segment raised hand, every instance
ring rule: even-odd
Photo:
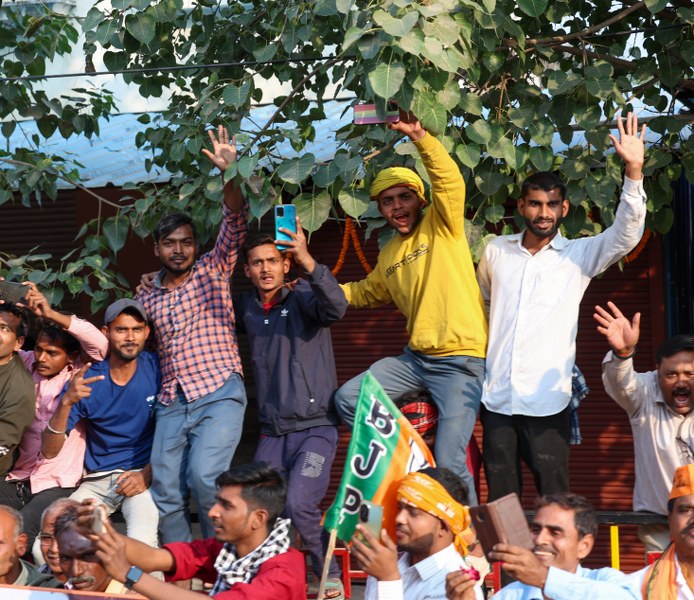
[[[363,537],[363,541],[356,534],[352,539],[352,543],[350,552],[359,562],[365,572],[380,581],[399,580],[400,576],[397,564],[398,559],[396,546],[384,529],[382,530],[380,542],[365,526],[357,524],[357,530]]]
[[[90,384],[103,380],[104,376],[100,375],[84,379],[84,375],[91,365],[91,363],[87,363],[78,370],[73,373],[70,380],[69,386],[62,399],[62,403],[71,405],[75,404],[81,400],[90,396],[91,392]]]
[[[236,139],[234,135],[230,141],[228,131],[225,126],[219,125],[217,137],[213,130],[209,130],[208,134],[212,143],[213,148],[212,152],[203,147],[202,151],[223,174],[231,163],[235,161],[237,156]]]
[[[279,231],[289,236],[291,240],[276,240],[275,243],[280,244],[287,247],[287,251],[291,252],[297,265],[303,268],[307,273],[311,273],[315,268],[316,263],[310,254],[307,247],[307,241],[303,231],[300,218],[296,216],[296,233],[286,228],[279,228]]]
[[[426,133],[420,122],[414,114],[400,109],[400,120],[397,122],[387,124],[389,129],[399,131],[410,138],[412,141],[416,141],[424,137]]]
[[[627,355],[632,353],[638,341],[640,332],[640,313],[636,312],[631,322],[623,314],[613,302],[608,301],[607,305],[611,313],[599,306],[595,306],[594,318],[598,324],[597,331],[606,336],[608,343],[615,352],[620,355]]]
[[[608,134],[617,153],[625,163],[627,177],[638,180],[643,176],[641,170],[643,166],[645,158],[645,142],[646,124],[642,125],[640,132],[639,129],[637,116],[633,113],[628,113],[624,122],[621,114],[617,120],[617,125],[619,133],[619,139],[612,134]]]

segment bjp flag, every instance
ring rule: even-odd
[[[400,412],[371,373],[367,372],[362,382],[356,410],[354,425],[342,478],[335,500],[325,515],[324,526],[327,531],[337,530],[337,537],[346,542],[353,537],[358,520],[358,511],[363,500],[383,506],[383,523],[391,538],[395,539],[395,518],[397,510],[396,494],[400,481],[407,473],[435,465],[433,457],[427,446],[409,422]]]

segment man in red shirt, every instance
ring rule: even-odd
[[[278,472],[262,463],[252,463],[225,471],[216,480],[217,487],[216,502],[207,514],[213,523],[215,538],[166,544],[160,550],[117,533],[107,520],[103,534],[91,536],[97,543],[97,556],[111,576],[129,588],[151,600],[200,600],[200,594],[159,580],[147,574],[153,571],[163,571],[167,581],[187,580],[195,577],[214,585],[209,595],[217,600],[302,600],[306,598],[305,560],[301,552],[289,547],[289,520],[280,518],[286,499],[286,483]],[[82,525],[90,523],[95,505],[88,499],[80,509]]]

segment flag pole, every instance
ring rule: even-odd
[[[334,553],[336,542],[337,529],[332,529],[330,532],[329,542],[325,557],[318,593],[317,600],[323,600],[325,592],[325,587],[329,571],[331,561]]]

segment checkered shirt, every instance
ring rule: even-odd
[[[179,385],[189,402],[207,395],[221,387],[233,371],[242,375],[242,367],[239,355],[230,285],[230,280],[248,229],[248,207],[233,213],[224,205],[222,223],[214,248],[197,260],[188,278],[175,289],[170,290],[163,286],[164,269],[160,272],[153,283],[155,288],[136,297],[145,307],[154,330],[162,371],[162,387],[158,399],[164,406],[174,402]]]

